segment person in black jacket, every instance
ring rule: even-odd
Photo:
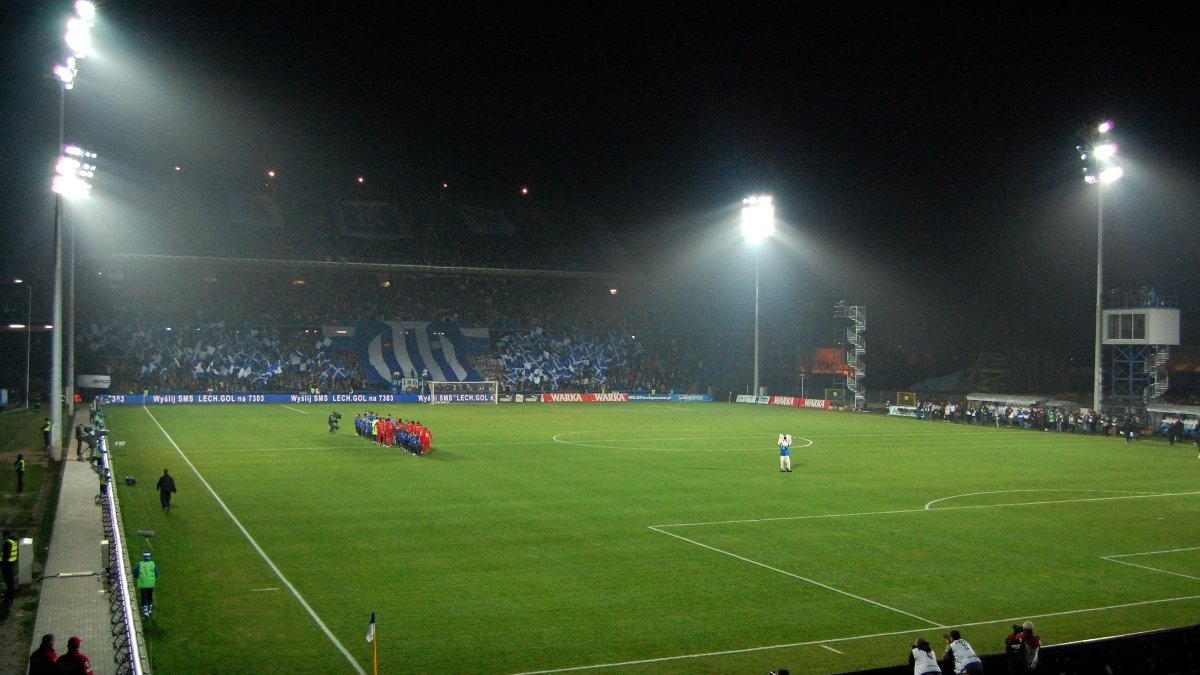
[[[164,469],[163,475],[159,479],[156,484],[156,488],[159,492],[160,496],[160,501],[163,512],[169,512],[172,494],[176,492],[176,486],[172,476],[170,476],[168,470]]]

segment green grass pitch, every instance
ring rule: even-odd
[[[582,672],[630,673],[841,672],[904,662],[910,640],[956,627],[982,652],[998,652],[1011,623],[1033,618],[1049,644],[1194,623],[1200,608],[1200,462],[1190,445],[963,426],[862,414],[719,404],[517,404],[494,406],[392,406],[379,411],[420,420],[434,432],[434,453],[421,459],[356,438],[347,407],[339,435],[327,434],[328,405],[108,407],[116,476],[131,556],[150,545],[162,570],[155,614],[144,630],[155,673],[236,672],[371,673],[371,646],[365,640],[369,615],[376,611],[380,673],[485,673]],[[161,513],[153,486],[166,467],[180,486],[170,514]],[[784,431],[794,434],[793,474],[780,474],[775,437]],[[133,535],[140,529],[157,533],[148,543]]]

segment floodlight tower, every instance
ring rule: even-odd
[[[744,198],[741,213],[741,221],[742,233],[755,252],[755,285],[753,395],[759,396],[760,350],[759,328],[760,314],[759,263],[760,251],[758,244],[772,235],[775,231],[775,224],[773,198],[768,195],[757,195]]]
[[[74,4],[75,14],[67,22],[65,40],[68,50],[64,63],[54,67],[53,72],[60,84],[58,147],[63,154],[58,160],[52,186],[55,197],[54,220],[54,289],[49,411],[51,423],[50,444],[46,450],[52,460],[61,448],[63,401],[62,353],[63,345],[62,327],[63,321],[63,248],[62,244],[64,197],[85,193],[89,187],[86,181],[94,167],[83,156],[69,153],[64,144],[66,91],[73,88],[77,74],[77,62],[87,56],[91,49],[91,28],[94,23],[95,5],[87,0],[80,0]]]
[[[1093,391],[1093,410],[1099,411],[1102,403],[1103,283],[1103,206],[1104,186],[1117,180],[1123,176],[1123,169],[1114,162],[1118,146],[1110,140],[1109,134],[1113,128],[1113,122],[1106,120],[1093,128],[1088,142],[1077,147],[1084,165],[1082,170],[1085,182],[1097,185],[1097,240],[1096,273],[1095,324]]]
[[[32,284],[26,282],[22,279],[15,279],[14,283],[20,285],[25,285],[28,296],[26,329],[27,337],[26,353],[25,392],[25,407],[26,411],[30,411],[30,376],[31,354],[31,337],[32,315]]]

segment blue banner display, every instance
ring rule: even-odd
[[[151,394],[106,394],[96,398],[103,405],[194,405],[217,404],[315,404],[361,403],[388,404],[431,403],[430,395],[380,393],[266,394],[243,392],[239,393],[173,393]],[[642,402],[710,402],[714,399],[708,394],[628,394],[628,400]],[[436,401],[444,403],[493,403],[497,400],[489,393],[463,393],[459,394],[439,394]],[[498,399],[505,402],[516,400],[512,395]],[[541,400],[535,397],[524,400]]]
[[[357,353],[359,362],[370,384],[388,384],[400,378],[446,381],[478,381],[483,379],[471,366],[465,356],[472,354],[487,354],[492,350],[488,328],[468,328],[457,324],[405,321],[383,321],[357,323],[354,337],[344,339],[339,345]]]
[[[207,404],[247,404],[372,403],[381,404],[404,403],[430,403],[429,395],[379,393],[278,394],[235,393],[165,393],[163,394],[147,394],[104,395],[97,398],[102,405],[184,405]]]
[[[650,401],[659,402],[712,402],[713,398],[710,394],[641,394],[629,393],[627,399],[631,402],[646,402]]]

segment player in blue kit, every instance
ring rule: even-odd
[[[780,434],[778,440],[780,455],[780,472],[791,472],[790,447],[792,443],[792,436],[789,434]]]

